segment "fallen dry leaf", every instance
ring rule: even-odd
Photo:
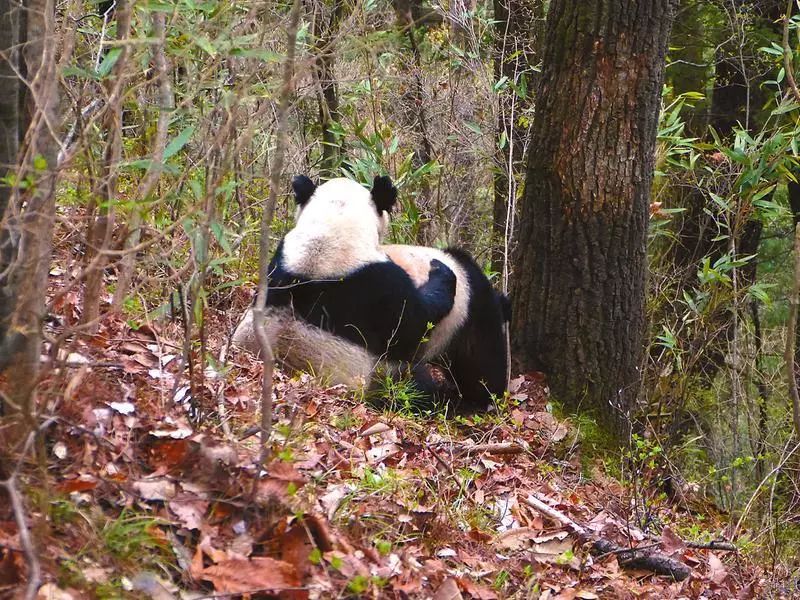
[[[461,600],[463,599],[457,583],[454,578],[448,578],[439,587],[433,597],[433,600]]]
[[[685,543],[668,527],[664,527],[661,537],[661,543],[664,552],[669,555],[674,554],[685,549]]]
[[[39,600],[76,600],[80,596],[70,591],[64,590],[53,583],[45,583],[38,591],[36,598]]]
[[[209,502],[187,494],[174,498],[168,502],[168,506],[170,510],[186,529],[201,529],[209,504]]]
[[[204,569],[200,575],[201,579],[209,581],[213,584],[216,592],[225,593],[246,593],[261,590],[278,591],[300,587],[301,582],[294,566],[288,563],[267,557],[255,557],[248,560],[236,559],[224,561]]]
[[[558,442],[562,440],[567,436],[568,432],[568,428],[563,424],[558,424],[555,430],[552,434],[551,439],[554,442]]]
[[[163,478],[155,480],[145,480],[134,482],[133,485],[134,490],[145,500],[150,501],[166,501],[171,499],[176,495],[175,483],[166,479]]]
[[[335,513],[342,501],[351,490],[351,486],[344,484],[338,484],[330,487],[328,492],[319,498],[320,502],[326,511],[326,515],[329,521],[332,521]]]
[[[468,594],[475,600],[497,600],[498,597],[496,593],[487,587],[476,583],[467,577],[458,577],[457,582],[461,590]]]
[[[708,576],[716,584],[720,585],[724,582],[728,575],[727,569],[720,559],[713,552],[709,552],[708,557],[709,569]]]

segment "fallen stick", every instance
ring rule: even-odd
[[[720,551],[726,551],[737,552],[738,548],[734,544],[723,539],[722,540],[718,539],[707,542],[691,541],[682,541],[682,544],[687,548]],[[645,538],[656,543],[661,543],[662,539],[658,536],[650,534],[646,534],[638,530],[634,530],[636,531]]]
[[[458,447],[458,453],[463,454],[470,454],[479,452],[483,452],[489,454],[520,454],[526,451],[521,445],[513,443],[487,443],[485,444],[478,444]]]
[[[691,573],[691,568],[679,561],[661,553],[635,549],[627,549],[607,540],[594,538],[588,530],[561,512],[551,507],[532,494],[525,499],[525,503],[533,508],[565,526],[578,540],[582,544],[592,542],[591,552],[596,555],[616,554],[620,567],[627,568],[648,570],[660,575],[670,576],[676,581],[681,581],[687,578]]]
[[[738,550],[735,544],[722,540],[713,540],[709,542],[702,542],[690,541],[684,542],[686,547],[694,549],[704,549],[718,551],[726,551],[737,552]]]

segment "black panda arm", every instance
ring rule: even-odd
[[[353,311],[350,322],[359,324],[370,351],[378,355],[384,355],[393,360],[411,360],[417,353],[428,330],[428,324],[436,324],[453,309],[456,287],[456,276],[449,267],[437,260],[432,260],[427,283],[418,288],[405,271],[393,262],[377,263],[367,266],[347,278],[354,294],[348,294],[350,303],[356,303],[359,308]]]
[[[423,311],[427,312],[428,317],[427,321],[436,324],[449,314],[454,305],[456,289],[456,276],[449,267],[437,259],[433,259],[430,263],[428,280],[417,289],[422,298]]]
[[[282,265],[282,242],[277,249],[270,266],[267,306],[291,306],[294,314],[305,321],[366,348],[377,356],[385,356],[393,360],[411,360],[419,348],[430,323],[435,325],[453,309],[457,277],[448,266],[436,260],[432,261],[428,281],[418,289],[406,272],[391,261],[371,263],[344,277],[333,279],[311,279],[287,271]]]

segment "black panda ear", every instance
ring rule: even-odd
[[[385,211],[390,213],[397,199],[397,189],[393,184],[389,176],[376,176],[373,182],[373,186],[371,192],[372,198],[379,212]]]
[[[301,207],[305,205],[311,197],[316,189],[316,184],[311,179],[304,175],[298,175],[293,178],[291,183],[295,196],[296,203]]]

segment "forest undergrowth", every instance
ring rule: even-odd
[[[307,375],[293,377],[276,370],[274,385],[276,419],[270,460],[261,479],[257,437],[261,360],[232,348],[221,371],[212,363],[202,372],[181,376],[181,324],[133,322],[109,315],[96,333],[77,342],[41,387],[51,417],[39,429],[47,466],[31,464],[27,489],[45,583],[39,598],[160,598],[259,597],[300,598],[540,598],[734,598],[791,597],[792,583],[778,563],[770,570],[742,531],[735,545],[723,543],[731,534],[730,519],[692,489],[677,498],[664,494],[662,457],[657,448],[641,439],[636,453],[623,455],[608,450],[590,420],[563,417],[551,401],[542,374],[533,373],[513,378],[508,395],[489,414],[451,419],[439,414],[414,414],[404,406],[402,390],[395,394],[395,410],[379,411],[345,389],[320,387]],[[0,508],[0,597],[26,579],[26,565],[10,507]],[[230,311],[208,311],[205,334],[208,351],[218,356],[249,298],[241,291],[234,293]],[[682,582],[627,561],[630,547],[677,562],[689,576]],[[60,315],[77,315],[77,295],[61,294]],[[541,503],[584,529],[582,536],[536,504]],[[616,544],[616,551],[601,553],[589,551],[597,539]],[[50,292],[64,291],[63,273],[53,270]],[[61,325],[50,323],[53,336]]]

